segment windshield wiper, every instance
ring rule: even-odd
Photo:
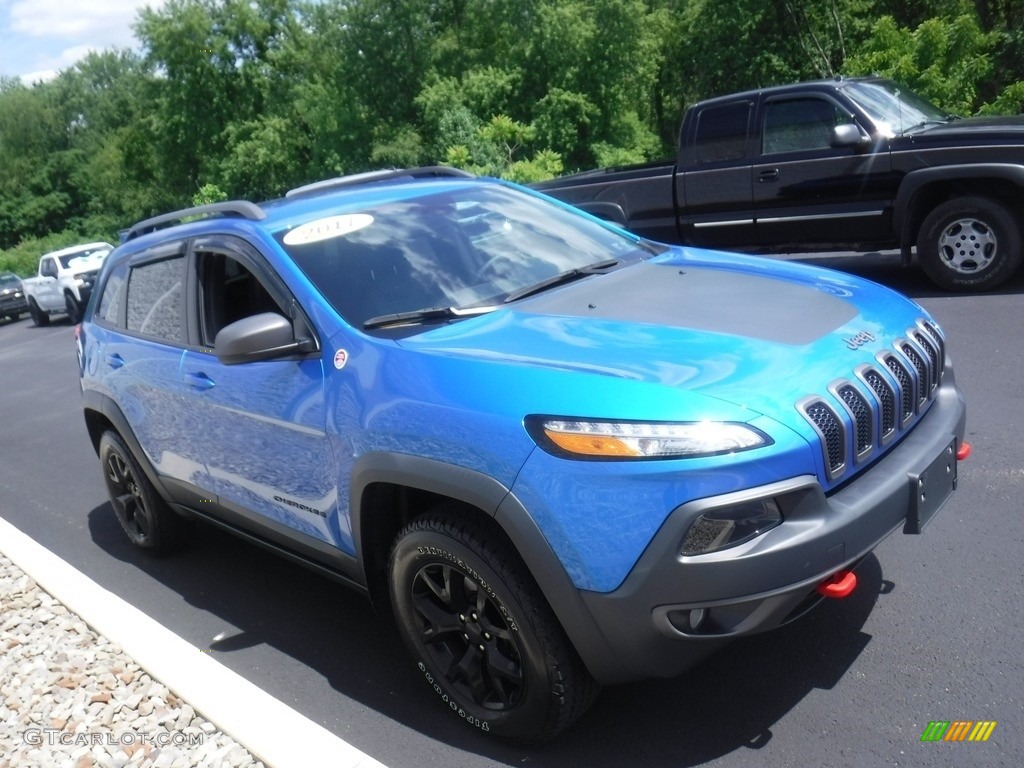
[[[590,275],[599,273],[604,270],[617,265],[620,259],[609,259],[600,262],[566,271],[547,278],[536,283],[516,290],[508,294],[503,301],[507,304],[553,287],[571,282]]]
[[[435,307],[388,314],[372,317],[363,322],[363,329],[367,330],[384,328],[403,325],[412,325],[437,320],[468,317],[484,314],[496,310],[497,306],[463,307]]]
[[[933,125],[944,125],[953,117],[948,117],[944,119],[928,119],[920,122],[903,130],[900,135],[907,135],[911,132]]]

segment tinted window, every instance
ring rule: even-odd
[[[128,272],[128,264],[122,263],[107,278],[100,296],[95,313],[95,318],[112,325],[120,325],[126,276]]]
[[[769,102],[765,110],[763,137],[763,150],[764,154],[821,149],[830,147],[833,130],[838,125],[852,122],[852,117],[838,108],[833,102],[819,98],[801,98]]]
[[[179,257],[133,267],[131,271],[127,291],[127,328],[132,331],[178,343],[183,342],[185,336],[182,326],[182,300],[183,296],[184,260]]]
[[[695,158],[696,163],[706,163],[742,159],[746,154],[747,129],[750,107],[746,101],[730,104],[705,108],[699,113],[696,131]]]

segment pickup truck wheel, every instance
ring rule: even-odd
[[[69,322],[73,325],[78,324],[81,320],[81,308],[79,303],[71,293],[65,293],[65,307]]]
[[[398,627],[422,675],[447,708],[471,726],[516,743],[538,743],[553,737],[583,714],[599,690],[575,652],[535,583],[510,545],[489,527],[445,508],[410,523],[398,534],[389,562],[389,590]]]
[[[184,544],[191,529],[191,523],[173,511],[159,495],[120,436],[109,429],[101,437],[99,448],[100,461],[112,507],[119,522],[132,544],[153,554],[166,553],[179,548]]]
[[[982,291],[992,289],[1010,277],[1018,268],[1022,259],[1021,228],[1014,216],[1002,203],[983,197],[962,197],[950,200],[936,207],[926,218],[919,233],[918,252],[922,268],[931,279],[942,288],[955,291],[970,290]]]
[[[29,301],[29,309],[32,320],[35,326],[40,327],[48,326],[50,321],[49,314],[41,310],[38,306],[34,298]]]

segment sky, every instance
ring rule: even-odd
[[[132,29],[139,10],[148,5],[155,8],[161,6],[165,0],[41,0],[0,0],[0,75],[20,78],[27,84],[52,77],[84,57],[90,50],[99,52],[111,48],[140,48]]]

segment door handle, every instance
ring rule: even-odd
[[[183,377],[186,384],[196,389],[204,390],[213,388],[216,383],[204,373],[200,372],[193,373],[188,371]]]
[[[105,361],[112,369],[118,369],[126,365],[124,360],[118,353],[105,355]]]
[[[758,178],[759,183],[765,183],[778,181],[780,174],[780,170],[776,168],[759,171]]]

